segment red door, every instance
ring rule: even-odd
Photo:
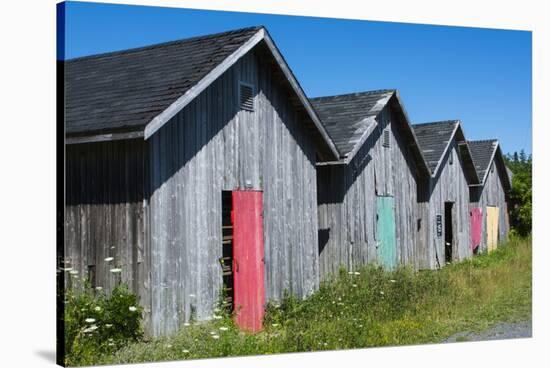
[[[263,231],[263,202],[262,191],[233,191],[232,196],[233,248],[234,296],[234,306],[236,314],[236,323],[242,329],[254,332],[261,330],[264,313],[265,296],[264,283],[264,254]]]
[[[471,245],[471,249],[474,250],[479,246],[481,242],[482,230],[482,222],[483,214],[481,208],[472,208],[470,211],[470,215]]]

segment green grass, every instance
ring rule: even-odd
[[[372,266],[361,269],[358,275],[341,271],[338,277],[321,285],[320,290],[306,300],[300,301],[289,297],[279,306],[270,305],[265,320],[265,330],[255,335],[245,334],[237,330],[228,316],[213,322],[197,323],[185,328],[175,335],[146,342],[133,343],[122,348],[115,353],[96,357],[93,362],[87,361],[80,364],[107,364],[206,358],[354,348],[439,342],[457,332],[478,332],[498,322],[510,322],[529,319],[531,314],[531,239],[513,239],[492,253],[447,266],[443,270],[414,272],[404,267],[391,273]],[[220,337],[214,339],[212,333]]]

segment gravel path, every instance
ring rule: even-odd
[[[515,339],[513,338],[527,338],[532,337],[532,320],[514,323],[500,323],[487,330],[477,333],[462,332],[453,335],[444,341],[445,342],[481,341],[486,340]]]

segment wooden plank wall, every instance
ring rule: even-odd
[[[398,117],[388,104],[378,117],[377,126],[352,160],[348,165],[330,165],[318,167],[319,209],[319,231],[320,237],[319,252],[320,274],[323,279],[337,272],[341,265],[350,271],[367,263],[377,261],[376,238],[376,196],[394,196],[396,207],[395,211],[396,225],[397,255],[398,263],[415,266],[417,262],[415,252],[416,226],[418,214],[416,177],[413,158],[398,130]],[[386,126],[391,128],[389,148],[383,147],[381,137]]]
[[[282,87],[270,68],[253,51],[245,56],[213,83],[167,124],[151,137],[151,183],[152,305],[152,328],[154,336],[174,332],[189,318],[210,319],[218,301],[222,282],[219,259],[222,255],[221,195],[223,190],[246,189],[264,190],[264,202],[265,286],[267,299],[280,300],[285,289],[302,298],[318,288],[317,221],[315,155],[314,146],[297,113],[290,103],[288,91]],[[238,90],[239,80],[255,86],[254,112],[240,110],[238,103]]]
[[[482,208],[483,213],[482,228],[482,235],[480,247],[480,251],[487,251],[487,206],[495,206],[500,208],[499,215],[499,242],[506,241],[508,238],[509,227],[508,210],[504,188],[501,180],[502,170],[500,166],[495,164],[495,160],[493,160],[489,168],[489,172],[484,185],[480,187],[471,187],[471,207],[477,207]]]
[[[90,278],[95,272],[95,286],[99,286],[109,293],[118,282],[126,283],[139,297],[145,309],[145,320],[148,321],[150,309],[148,251],[146,237],[145,207],[147,190],[144,178],[147,174],[146,144],[141,140],[120,141],[80,144],[66,146],[66,199],[65,232],[65,259],[68,265],[77,271],[80,278]],[[121,268],[122,272],[118,275],[109,271],[115,268]],[[109,257],[113,257],[112,262],[105,261]]]
[[[428,202],[420,205],[422,207],[424,230],[427,231],[425,238],[428,243],[426,250],[427,257],[420,262],[421,268],[428,268],[432,269],[443,267],[445,263],[445,254],[444,250],[445,242],[444,224],[445,208],[445,202],[454,202],[453,209],[453,230],[454,234],[453,261],[461,260],[471,256],[470,239],[469,198],[469,188],[460,157],[456,140],[453,140],[451,147],[444,156],[442,162],[443,167],[439,169],[437,176],[431,179],[427,188],[428,192],[426,196]],[[442,216],[443,231],[440,237],[437,236],[436,219],[437,214]],[[453,165],[449,164],[450,155],[453,155]]]

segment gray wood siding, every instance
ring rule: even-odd
[[[486,216],[486,210],[487,206],[494,206],[499,207],[499,242],[508,240],[509,224],[508,209],[504,187],[503,187],[500,174],[502,175],[500,166],[495,164],[494,159],[490,165],[486,180],[484,185],[480,187],[471,187],[471,207],[477,207],[482,208],[483,214],[481,243],[480,246],[482,251],[487,251]]]
[[[428,202],[419,205],[424,216],[422,222],[426,232],[425,238],[428,243],[426,250],[426,258],[421,260],[420,267],[433,269],[443,267],[445,263],[445,202],[453,202],[452,216],[453,236],[453,246],[452,253],[454,262],[471,256],[470,239],[469,194],[468,183],[464,172],[463,163],[460,158],[457,141],[453,140],[450,148],[443,158],[440,168],[436,177],[430,179],[427,189],[428,193],[425,197]],[[443,231],[441,236],[437,237],[436,220],[437,214],[442,216]],[[449,157],[453,155],[453,164],[449,164]]]
[[[398,263],[415,266],[417,262],[415,250],[417,211],[417,186],[413,158],[398,131],[396,116],[387,105],[377,119],[377,125],[351,162],[347,165],[334,165],[318,166],[319,238],[319,264],[321,277],[326,278],[337,272],[341,265],[350,270],[367,263],[377,261],[376,234],[376,196],[393,196],[395,200],[395,214]],[[390,147],[384,147],[382,143],[383,129],[390,127]]]
[[[198,319],[210,319],[217,303],[222,285],[222,278],[219,258],[222,254],[221,207],[221,191],[248,188],[263,191],[264,209],[265,275],[266,299],[280,300],[285,289],[301,298],[318,288],[317,222],[315,152],[309,133],[303,127],[303,122],[289,101],[288,94],[268,65],[252,52],[240,60],[212,84],[167,124],[151,137],[151,194],[152,300],[152,330],[154,335],[166,334],[176,330],[193,316]],[[254,112],[240,110],[238,103],[238,88],[239,80],[251,84],[255,87]]]
[[[70,267],[77,271],[79,278],[90,278],[95,273],[95,286],[99,286],[109,293],[118,282],[125,283],[140,296],[140,300],[145,309],[145,320],[148,321],[150,308],[149,289],[149,257],[145,234],[146,226],[144,206],[146,202],[146,193],[145,178],[147,174],[147,161],[146,143],[141,140],[130,140],[72,145],[66,146],[66,196],[65,219],[65,259]],[[109,271],[114,268],[122,268],[121,274],[114,274]],[[112,262],[104,261],[109,257],[113,257]]]

